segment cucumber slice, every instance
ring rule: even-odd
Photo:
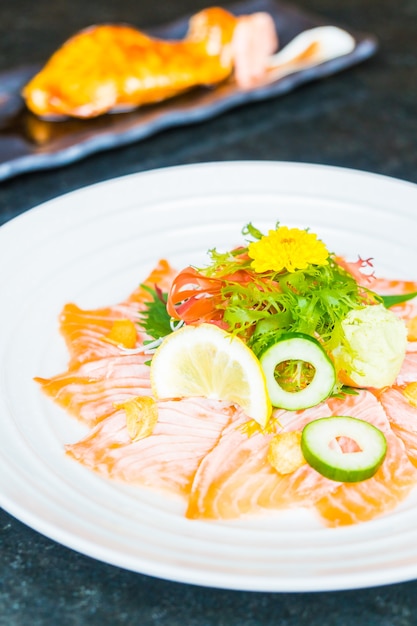
[[[302,431],[301,448],[305,459],[317,472],[330,479],[340,482],[359,482],[372,477],[376,472],[383,462],[387,451],[387,444],[385,436],[378,428],[363,420],[347,416],[336,416],[314,420],[306,425]],[[355,452],[344,452],[336,447],[331,448],[330,443],[339,437],[347,437],[355,442],[361,450]]]
[[[265,349],[259,359],[266,378],[268,392],[273,406],[289,410],[298,410],[314,406],[325,400],[332,392],[336,382],[336,372],[331,360],[318,341],[311,336],[300,333],[287,333],[279,336],[276,342]],[[277,366],[288,361],[300,361],[311,365],[314,369],[314,376],[307,386],[297,391],[288,391],[280,385],[275,374]]]

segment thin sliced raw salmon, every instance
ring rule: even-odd
[[[186,495],[190,490],[192,481],[200,461],[217,443],[222,430],[234,417],[235,409],[219,401],[195,398],[178,401],[158,401],[158,420],[152,434],[143,439],[133,442],[129,436],[126,425],[126,415],[124,410],[119,410],[96,426],[81,442],[66,446],[67,453],[82,464],[105,477],[148,487],[167,490],[171,493]]]
[[[117,347],[107,342],[103,341],[103,337],[110,332],[113,322],[122,319],[128,319],[136,323],[139,319],[139,312],[144,309],[144,304],[150,299],[150,295],[141,285],[145,285],[153,288],[156,284],[164,292],[168,291],[173,279],[177,273],[166,260],[160,260],[155,268],[137,289],[125,300],[118,304],[108,307],[90,310],[84,310],[71,303],[65,305],[60,316],[60,330],[64,338],[70,354],[70,365],[106,356],[115,355],[120,353]],[[138,330],[138,346],[146,336]]]
[[[71,356],[70,367],[88,361],[109,356],[115,356],[120,354],[120,348],[104,339],[112,327],[113,323],[122,319],[128,319],[135,323],[139,322],[138,307],[134,306],[130,307],[118,305],[107,309],[87,310],[81,309],[74,304],[70,303],[64,307],[60,317],[61,329]],[[140,345],[146,336],[138,330],[137,337],[137,345]]]
[[[372,284],[372,290],[381,295],[387,295],[406,294],[410,293],[417,292],[417,282],[411,280],[389,279],[378,277],[374,277]]]
[[[316,503],[317,510],[327,525],[334,526],[347,525],[371,520],[380,515],[392,511],[408,495],[417,482],[417,470],[409,460],[403,443],[392,430],[386,414],[382,406],[371,392],[361,391],[358,396],[349,396],[344,400],[330,400],[329,404],[335,414],[352,416],[370,422],[381,430],[387,439],[388,451],[383,464],[372,478],[358,483],[346,483],[340,484]]]
[[[150,357],[143,354],[132,354],[105,340],[115,320],[128,319],[135,322],[139,321],[139,313],[150,298],[150,294],[142,285],[153,287],[157,285],[163,292],[168,290],[176,272],[166,260],[161,260],[141,285],[124,301],[116,305],[93,310],[82,310],[74,304],[66,304],[60,316],[60,328],[66,342],[70,355],[68,370],[49,379],[39,377],[35,378],[45,393],[54,399],[57,404],[85,423],[92,425],[117,411],[113,405],[139,395],[150,395],[149,367],[145,363]],[[138,329],[137,338],[137,345],[142,347],[145,334]]]
[[[396,294],[403,294],[417,292],[417,281],[385,278],[376,276],[373,270],[373,259],[368,259],[364,260],[360,258],[356,262],[348,261],[342,257],[335,257],[336,262],[355,278],[358,284],[366,287],[381,295]]]
[[[382,391],[379,395],[379,399],[387,415],[393,431],[404,443],[407,455],[411,462],[417,467],[417,407],[411,405],[404,396],[400,388],[390,388]]]
[[[65,372],[49,379],[35,378],[46,394],[53,398],[55,402],[74,416],[89,425],[93,425],[116,411],[115,405],[138,395],[151,395],[151,390],[149,366],[145,364],[146,356],[138,354],[130,355],[124,355],[109,356],[79,364]]]
[[[396,385],[403,385],[408,383],[417,381],[417,342],[409,342],[408,345],[406,354],[399,373],[396,379]]]
[[[311,506],[320,496],[339,485],[322,476],[306,464],[291,474],[279,475],[267,460],[269,444],[273,434],[265,435],[259,432],[249,437],[242,428],[248,419],[241,415],[239,421],[234,422],[225,429],[218,444],[201,462],[192,485],[186,516],[193,519],[232,519],[254,514],[267,510],[295,506]],[[305,424],[314,419],[331,415],[328,408],[325,404],[298,413],[276,412],[275,416],[278,421],[286,421],[283,431],[301,430]]]

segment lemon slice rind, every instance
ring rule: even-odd
[[[191,397],[203,397],[217,399],[240,406],[248,417],[253,419],[264,428],[271,414],[271,405],[267,390],[265,375],[256,356],[241,339],[212,324],[203,324],[196,326],[185,326],[166,337],[153,356],[151,364],[151,378],[152,392],[157,399]]]

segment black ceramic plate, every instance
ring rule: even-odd
[[[200,122],[220,114],[229,109],[255,101],[280,96],[294,89],[299,85],[336,73],[364,60],[375,52],[377,46],[375,37],[365,34],[349,32],[355,39],[356,45],[352,52],[309,69],[304,69],[270,83],[260,85],[250,90],[240,90],[231,79],[215,89],[200,88],[157,105],[142,107],[132,112],[106,115],[90,120],[69,120],[57,122],[50,122],[39,119],[27,110],[20,95],[20,89],[40,69],[41,65],[19,68],[0,73],[0,180],[28,171],[58,167],[85,157],[92,153],[117,147],[143,139],[166,128]],[[305,13],[291,6],[272,0],[248,0],[229,8],[235,15],[267,10],[274,18],[282,47],[303,30],[328,24],[325,20]],[[182,19],[154,30],[149,34],[166,39],[181,39],[187,31],[189,15]]]

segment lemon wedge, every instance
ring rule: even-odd
[[[167,336],[155,352],[151,364],[151,382],[153,392],[156,398],[204,397],[218,399],[240,406],[248,416],[264,427],[271,415],[271,405],[267,391],[265,376],[258,360],[254,354],[241,339],[211,324],[202,324],[198,326],[186,326]]]

